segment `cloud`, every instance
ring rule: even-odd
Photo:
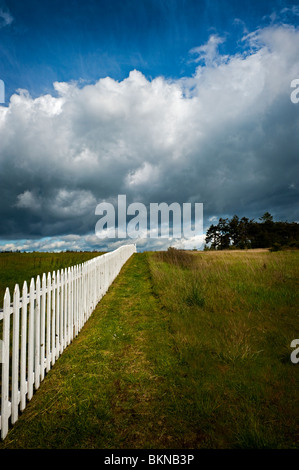
[[[272,13],[263,17],[264,20],[269,21],[270,25],[281,24],[285,24],[289,23],[289,20],[295,18],[293,17],[299,16],[299,6],[297,5],[292,5],[283,8],[279,11],[272,11]]]
[[[14,19],[8,9],[0,7],[0,29],[11,24],[12,23]]]
[[[145,162],[142,167],[138,168],[135,172],[129,173],[127,176],[127,185],[130,186],[138,186],[148,184],[148,183],[153,181],[157,182],[159,179],[159,173],[158,168],[153,166],[147,162]]]
[[[210,36],[208,42],[201,46],[191,49],[190,54],[195,54],[198,56],[194,60],[194,62],[203,62],[205,65],[210,66],[217,65],[219,62],[219,58],[221,61],[225,60],[225,57],[219,55],[218,49],[219,45],[226,41],[224,38],[215,34]]]
[[[139,71],[133,70],[125,80],[117,81],[107,77],[85,87],[79,82],[65,83],[55,82],[53,95],[47,94],[34,99],[24,89],[13,95],[7,107],[0,107],[0,155],[1,219],[0,234],[3,240],[26,239],[33,241],[37,238],[58,240],[60,249],[64,246],[97,246],[100,242],[93,233],[98,218],[95,214],[96,205],[103,201],[116,202],[118,194],[126,194],[128,202],[141,202],[147,205],[151,202],[202,202],[207,223],[213,217],[235,214],[258,217],[268,210],[279,218],[297,220],[298,184],[299,108],[290,101],[290,83],[299,74],[299,30],[285,25],[272,25],[247,34],[243,38],[244,52],[229,56],[221,56],[218,47],[224,40],[213,34],[206,44],[193,49],[197,57],[193,76],[170,81],[160,76],[150,81]],[[61,238],[76,234],[80,240]],[[152,246],[152,241],[144,240],[144,246]]]
[[[35,210],[40,208],[40,204],[39,203],[35,198],[32,192],[27,190],[17,196],[17,200],[16,207],[21,208],[28,208],[31,210]]]

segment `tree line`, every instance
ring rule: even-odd
[[[269,248],[273,250],[278,250],[285,247],[292,248],[299,248],[299,223],[295,222],[274,222],[271,214],[267,212],[257,221],[245,217],[239,218],[236,214],[231,218],[220,218],[217,225],[213,224],[209,227],[206,233],[206,245],[205,249],[214,249],[218,250],[231,249]]]

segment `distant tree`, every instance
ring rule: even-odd
[[[232,219],[229,222],[229,234],[231,241],[234,246],[236,246],[238,245],[240,236],[239,231],[239,225],[240,221],[238,216],[236,215],[234,215]]]
[[[230,241],[233,246],[239,248],[249,248],[251,245],[251,233],[250,228],[253,221],[250,221],[247,217],[242,217],[242,219],[235,215],[229,222],[230,234]]]
[[[219,240],[220,244],[219,245],[219,249],[225,249],[229,248],[230,242],[230,235],[229,220],[227,219],[220,218],[219,220],[218,227],[219,235],[220,233]]]
[[[264,223],[274,222],[273,221],[273,217],[269,212],[265,212],[263,216],[258,219],[260,220]]]
[[[211,243],[211,249],[219,249],[221,250],[229,248],[230,242],[230,232],[229,223],[228,219],[220,218],[217,225],[212,224],[208,230],[206,236],[206,243]]]
[[[299,224],[295,222],[274,222],[273,217],[269,212],[265,212],[259,219],[260,223],[242,216],[241,220],[236,214],[230,219],[220,218],[217,225],[214,224],[209,227],[206,234],[206,243],[210,245],[211,249],[223,250],[231,247],[243,249],[246,248],[267,248],[274,247],[278,249],[283,246],[299,247]]]
[[[217,249],[219,245],[219,235],[217,227],[213,223],[209,228],[206,233],[206,244],[211,244],[211,248],[213,249]]]

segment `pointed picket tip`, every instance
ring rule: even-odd
[[[20,291],[19,286],[18,284],[15,284],[14,290],[14,294],[17,293],[21,292]]]
[[[33,288],[34,290],[35,283],[34,279],[32,276],[30,283],[30,289]]]
[[[8,287],[7,287],[5,291],[4,298],[4,304],[7,303],[11,304],[10,303],[10,299],[11,297],[10,295],[10,291]]]
[[[17,283],[14,288],[14,292],[13,297],[14,303],[19,301],[20,295],[20,291],[19,286]]]
[[[27,281],[24,281],[23,284],[23,288],[22,289],[23,293],[26,292],[26,294],[28,290]]]
[[[42,288],[45,288],[46,286],[46,275],[47,274],[43,273],[42,278]]]

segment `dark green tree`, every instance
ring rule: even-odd
[[[250,248],[268,248],[275,247],[276,250],[282,247],[299,247],[299,224],[295,222],[274,222],[273,217],[269,212],[265,212],[263,216],[259,218],[259,222],[243,217],[241,219],[235,214],[230,220],[227,218],[220,218],[217,225],[214,224],[209,227],[206,234],[206,243],[211,245],[212,249],[222,250],[232,247],[243,249]]]

